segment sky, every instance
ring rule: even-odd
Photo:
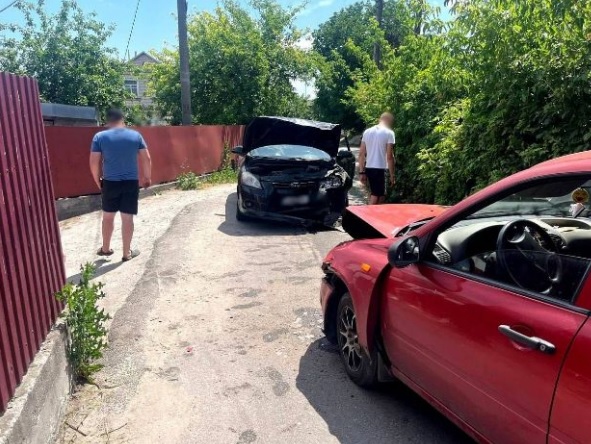
[[[132,57],[137,53],[154,49],[158,50],[167,45],[176,46],[177,35],[176,10],[176,0],[140,0],[136,22],[129,46],[129,52]],[[107,24],[112,24],[117,27],[107,44],[118,51],[120,57],[124,57],[137,4],[136,0],[78,0],[79,4],[85,12],[96,12],[99,20]],[[340,9],[356,2],[358,0],[308,0],[307,5],[298,18],[297,23],[301,28],[313,29],[328,19],[333,14]],[[202,10],[213,10],[218,2],[214,0],[188,0],[190,13]],[[22,21],[22,16],[16,9],[11,8],[0,14],[0,23],[12,23]],[[47,7],[51,10],[57,10],[62,0],[46,0]],[[283,6],[296,6],[301,4],[303,0],[279,0]],[[9,4],[12,0],[0,0],[0,9]],[[443,7],[443,0],[430,0],[434,4]],[[239,3],[247,4],[249,0],[239,0]]]

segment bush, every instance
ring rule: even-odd
[[[107,346],[106,337],[107,333],[105,322],[111,318],[103,310],[98,308],[97,302],[106,296],[102,291],[103,283],[89,283],[95,272],[93,264],[87,264],[81,267],[81,278],[78,284],[69,283],[56,295],[57,299],[66,304],[66,312],[65,319],[68,333],[67,354],[72,373],[76,382],[91,381],[91,376],[103,367],[95,362],[102,358],[104,350]]]
[[[177,187],[184,191],[194,190],[199,187],[199,177],[193,172],[185,172],[178,176],[177,181]]]

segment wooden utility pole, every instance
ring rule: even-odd
[[[191,95],[188,39],[187,24],[187,8],[188,10],[187,0],[177,0],[178,20],[179,46],[180,68],[181,99],[182,117],[182,125],[192,125]]]
[[[383,18],[384,4],[384,0],[376,0],[376,19],[380,28],[383,29]],[[379,68],[381,68],[381,48],[380,43],[376,41],[374,48],[374,61]]]

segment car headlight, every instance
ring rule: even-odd
[[[241,181],[243,185],[258,189],[262,189],[262,188],[261,184],[258,178],[253,174],[249,172],[243,172],[241,176]]]
[[[325,179],[322,183],[322,187],[326,190],[339,188],[343,186],[343,182],[341,178],[337,176],[333,177],[331,177],[327,179]]]

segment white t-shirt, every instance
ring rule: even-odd
[[[366,130],[363,135],[362,140],[365,144],[367,149],[366,168],[387,169],[387,149],[389,144],[395,144],[395,133],[391,129],[379,124]]]

